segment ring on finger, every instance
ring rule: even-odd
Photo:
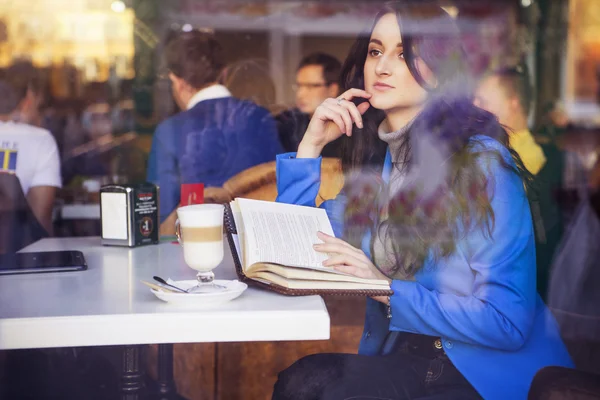
[[[344,101],[344,99],[342,98],[338,98],[337,100],[337,104],[338,106],[341,105],[342,101]]]

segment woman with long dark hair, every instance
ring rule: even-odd
[[[517,154],[510,149],[505,131],[493,115],[473,105],[460,37],[452,18],[437,6],[414,4],[389,4],[376,17],[371,31],[357,39],[343,67],[344,93],[336,99],[328,99],[316,110],[297,153],[277,157],[278,201],[314,206],[320,183],[320,152],[324,145],[345,134],[343,165],[347,183],[338,198],[324,203],[340,240],[320,233],[316,250],[331,255],[323,264],[339,271],[365,278],[387,278],[391,282],[392,296],[368,299],[364,332],[358,354],[321,354],[303,358],[279,375],[273,399],[470,399],[525,399],[535,372],[548,365],[573,366],[552,317],[536,292],[535,252],[531,213],[525,192],[530,178]]]

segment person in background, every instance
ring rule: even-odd
[[[47,130],[13,120],[14,113],[21,111],[28,102],[27,91],[26,87],[15,85],[6,80],[0,80],[0,173],[14,174],[19,179],[23,192],[32,211],[39,222],[46,229],[47,233],[52,234],[52,213],[57,190],[61,187],[60,162],[57,144],[51,133]]]
[[[268,110],[274,115],[283,109],[276,104],[276,92],[275,85],[270,74],[268,60],[262,59],[244,59],[231,64],[224,68],[219,77],[219,83],[226,87],[230,92],[233,97],[243,100],[248,100]]]
[[[555,250],[563,233],[563,216],[557,197],[562,186],[564,166],[564,155],[552,141],[542,144],[538,144],[529,130],[527,122],[530,108],[532,91],[527,70],[524,64],[498,70],[484,78],[480,83],[475,94],[475,104],[497,116],[500,123],[508,129],[510,144],[522,159],[525,166],[535,177],[535,190],[528,192],[534,223],[536,238],[537,287],[541,296],[545,301],[549,276],[549,271]]]
[[[226,87],[216,83],[224,64],[221,46],[212,34],[195,30],[177,33],[167,44],[165,57],[175,101],[182,111],[162,122],[157,128],[154,135],[148,165],[147,180],[160,186],[160,203],[161,233],[166,234],[174,231],[175,211],[180,202],[180,184],[203,183],[206,187],[222,186],[225,181],[236,174],[255,165],[275,160],[276,155],[282,151],[277,134],[275,123],[269,111],[251,102],[234,98]]]
[[[321,105],[326,98],[338,96],[339,92],[339,79],[341,64],[335,57],[324,53],[313,53],[303,58],[299,64],[296,74],[295,90],[296,108],[282,112],[276,117],[280,139],[285,151],[292,152],[297,150],[310,121],[317,107]],[[323,157],[340,157],[341,139],[327,145],[323,151]]]
[[[527,72],[523,64],[518,66],[500,69],[485,77],[479,84],[475,93],[475,105],[497,116],[500,123],[508,129],[510,145],[521,157],[525,166],[533,175],[537,175],[547,161],[541,146],[537,144],[528,127],[528,119],[531,103],[531,89]]]
[[[114,135],[113,122],[111,116],[112,108],[110,102],[110,87],[107,82],[94,81],[87,84],[84,90],[82,102],[84,106],[78,124],[79,129],[76,133],[78,137],[74,138],[63,150],[62,167],[61,172],[65,186],[71,186],[77,177],[96,177],[112,175],[111,166],[111,154],[106,153],[106,148],[113,148]]]
[[[44,83],[40,71],[34,67],[32,63],[28,61],[18,61],[6,69],[6,78],[17,91],[22,92],[26,92],[18,107],[12,114],[12,119],[17,122],[35,126],[44,127],[43,114],[42,115],[41,107],[44,102]]]

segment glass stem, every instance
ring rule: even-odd
[[[205,284],[209,284],[213,282],[214,278],[214,273],[211,271],[207,272],[199,272],[197,275],[197,279],[200,285]]]

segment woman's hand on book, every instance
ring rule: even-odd
[[[366,279],[383,279],[390,282],[392,281],[381,273],[363,251],[340,239],[328,235],[322,232],[318,232],[317,236],[325,243],[313,245],[316,251],[331,254],[335,254],[323,262],[323,266],[331,267],[338,271]],[[375,296],[373,299],[389,306],[389,297],[385,296]]]
[[[363,251],[340,239],[328,235],[322,232],[318,232],[317,235],[324,243],[314,245],[314,249],[319,252],[332,254],[332,256],[323,262],[323,266],[332,268],[338,271],[352,275],[360,278],[369,279],[384,279],[390,281],[387,277],[380,273],[372,262]]]
[[[369,99],[372,95],[363,90],[354,88],[348,90],[338,97],[326,99],[315,111],[304,136],[299,146],[297,154],[297,158],[315,158],[319,156],[325,145],[340,137],[343,133],[351,137],[353,125],[356,124],[359,128],[363,127],[362,115],[367,111],[370,106],[369,102],[364,102],[357,106],[350,100],[356,98],[360,98]]]

